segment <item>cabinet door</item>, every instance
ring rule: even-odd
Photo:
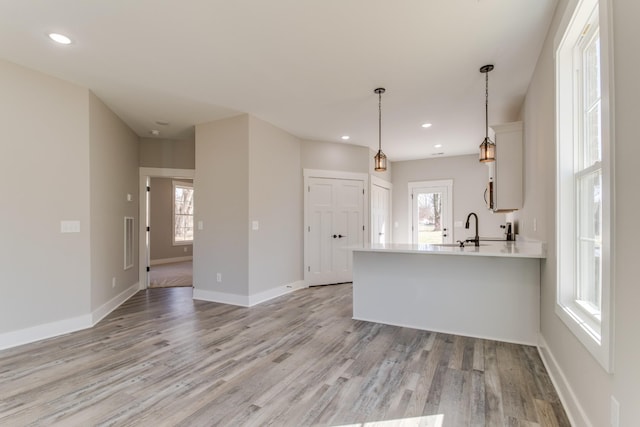
[[[510,211],[521,209],[523,204],[523,145],[522,141],[523,129],[522,121],[504,124],[491,126],[495,133],[496,153],[496,160],[493,166],[494,211]]]

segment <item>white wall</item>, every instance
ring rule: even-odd
[[[555,146],[554,113],[555,109],[553,45],[556,30],[569,1],[561,0],[557,10],[526,97],[523,116],[525,124],[525,208],[513,216],[521,222],[520,231],[527,236],[545,240],[549,243],[547,259],[541,270],[541,334],[548,346],[545,351],[554,358],[553,372],[577,425],[610,426],[610,398],[612,394],[620,403],[620,427],[635,426],[640,418],[640,364],[640,336],[637,329],[640,324],[640,288],[637,277],[638,242],[640,242],[640,229],[637,225],[637,217],[640,210],[640,199],[636,181],[640,146],[637,141],[637,121],[640,116],[640,88],[637,75],[640,63],[637,47],[640,31],[637,22],[640,11],[640,2],[613,0],[615,115],[615,205],[613,311],[615,328],[614,341],[614,374],[608,374],[572,334],[554,312],[556,296],[555,205]],[[533,218],[537,219],[538,232],[533,230]]]
[[[34,71],[0,60],[0,113],[2,133],[0,163],[0,188],[3,198],[0,220],[2,227],[0,252],[0,333],[73,318],[88,313],[90,309],[90,222],[89,187],[89,93],[86,89]],[[60,220],[80,220],[80,233],[61,234]]]
[[[195,210],[194,221],[203,223],[203,231],[196,226],[193,249],[194,253],[193,273],[194,289],[243,296],[249,294],[249,261],[248,257],[249,209],[249,115],[240,115],[230,118],[216,121],[196,126],[196,166],[194,183],[195,199]],[[216,282],[216,273],[222,274],[222,282]]]
[[[484,237],[502,237],[505,233],[499,226],[505,223],[505,215],[489,212],[484,201],[484,192],[488,178],[487,166],[478,162],[476,155],[469,155],[441,158],[394,162],[392,171],[393,193],[393,239],[395,243],[411,243],[410,231],[408,182],[453,179],[453,221],[463,221],[463,227],[454,227],[453,241],[465,239],[474,235],[476,226],[472,220],[470,230],[464,229],[464,223],[468,214],[473,211],[477,214],[479,222],[479,236]]]
[[[249,122],[250,136],[249,169],[249,221],[259,221],[259,230],[249,231],[249,294],[252,295],[301,280],[303,276],[303,215],[302,170],[300,164],[300,156],[301,152],[299,139],[262,120],[250,116]]]

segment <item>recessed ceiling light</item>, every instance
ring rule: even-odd
[[[154,136],[159,136],[160,132],[159,130],[153,129],[154,130],[150,130],[149,133]]]
[[[421,125],[424,128],[428,128],[432,126],[432,124],[430,123],[425,123]]]
[[[340,138],[343,140],[349,140],[350,138],[350,136],[346,135],[345,135]]]
[[[68,37],[62,34],[56,33],[49,33],[48,36],[50,39],[60,44],[67,45],[72,43],[72,40]]]
[[[155,121],[156,124],[162,126],[168,126],[170,123],[167,121],[163,121],[157,120],[159,121]]]
[[[441,148],[442,146],[442,144],[438,144],[434,145],[434,148]]]

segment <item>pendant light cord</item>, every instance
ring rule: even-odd
[[[379,97],[379,151],[381,151],[381,95],[382,91],[378,93]]]
[[[485,140],[488,139],[488,71],[486,71],[485,74],[486,79],[485,90],[485,132],[486,130]]]

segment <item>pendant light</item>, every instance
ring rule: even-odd
[[[377,153],[374,158],[374,170],[379,172],[386,171],[387,167],[387,159],[386,155],[382,152],[381,147],[381,95],[385,92],[385,88],[375,88],[374,93],[378,94],[379,98],[379,149]]]
[[[494,142],[489,138],[488,133],[488,73],[494,69],[494,65],[485,65],[480,68],[480,72],[485,74],[485,137],[484,141],[480,145],[480,152],[479,161],[485,163],[494,162],[496,159],[496,146]]]

